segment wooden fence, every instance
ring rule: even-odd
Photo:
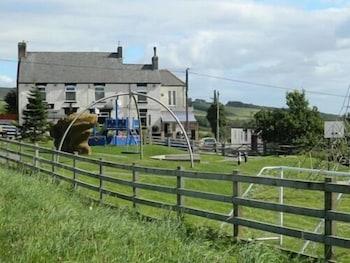
[[[234,172],[230,174],[186,171],[179,169],[166,169],[145,167],[134,165],[121,164],[79,156],[33,145],[4,139],[0,139],[0,158],[6,160],[7,163],[15,163],[26,166],[33,170],[50,175],[56,179],[68,182],[75,188],[82,187],[98,193],[99,199],[102,203],[105,196],[111,196],[131,202],[134,207],[138,204],[175,211],[179,214],[187,214],[228,223],[233,225],[232,235],[234,239],[239,238],[239,230],[241,226],[286,236],[322,243],[324,247],[324,257],[327,261],[331,260],[333,246],[345,248],[350,248],[350,239],[344,237],[336,236],[332,226],[335,221],[350,223],[350,213],[336,212],[333,206],[332,193],[339,193],[350,194],[350,185],[332,183],[328,177],[323,182],[313,181],[284,179],[272,177],[261,177],[241,175]],[[260,185],[317,191],[323,192],[324,197],[323,209],[308,208],[240,197],[239,188],[242,183],[252,183]],[[294,228],[262,222],[245,218],[240,214],[240,207],[258,208],[270,211],[290,213],[296,216],[303,216],[324,219],[324,233],[316,233]],[[228,195],[186,189],[184,182],[186,178],[193,180],[224,181],[232,185],[232,193]],[[232,217],[225,214],[189,207],[183,202],[185,196],[229,204],[233,210]],[[138,173],[169,177],[176,179],[176,187],[145,183],[138,180]],[[176,204],[173,204],[142,198],[137,194],[140,189],[170,194],[176,196]],[[130,173],[132,180],[126,180],[107,175],[103,171],[107,168],[112,168]],[[111,184],[126,186],[133,190],[131,195],[108,189],[104,186],[107,182]],[[99,167],[98,172],[93,172],[89,169],[83,169],[76,166],[77,161],[95,165]],[[78,175],[82,175],[95,179],[96,184],[92,184],[79,180]],[[57,173],[58,167],[70,173],[70,177]],[[70,164],[57,161],[57,157],[70,161]],[[33,152],[24,151],[23,148],[29,149]]]

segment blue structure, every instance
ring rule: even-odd
[[[116,119],[111,118],[107,118],[104,123],[103,130],[101,133],[97,133],[95,126],[93,132],[93,136],[90,137],[88,142],[90,146],[101,145],[118,145],[122,146],[129,145],[138,145],[140,142],[140,120],[135,119],[129,120],[129,118],[125,118],[119,119],[118,116],[118,105],[116,99]],[[109,135],[112,131],[113,135]]]
[[[103,130],[100,134],[96,130],[95,126],[93,130],[93,135],[89,139],[89,146],[102,145],[119,145],[123,146],[128,145],[138,145],[140,142],[140,134],[139,136],[140,128],[140,121],[133,119],[130,122],[128,118],[123,119],[119,119],[107,118],[104,123]],[[113,135],[109,135],[112,131]]]

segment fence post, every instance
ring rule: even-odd
[[[225,156],[225,142],[224,142],[221,147],[222,147],[221,150],[222,156]]]
[[[6,148],[5,146],[6,154],[6,164],[8,168],[9,166],[9,150],[8,152],[9,148],[8,150],[9,146],[9,144],[10,143],[6,142]]]
[[[171,139],[169,136],[167,139],[167,146],[170,147],[171,147]]]
[[[279,202],[282,206],[284,203],[284,187],[280,187],[279,190]],[[283,227],[284,223],[284,213],[282,212],[280,212],[280,216],[279,221],[280,226]],[[284,179],[284,173],[283,168],[281,168],[280,173],[280,178],[283,179]],[[280,238],[279,243],[282,248],[283,242],[283,235],[280,235]]]
[[[35,149],[34,162],[35,172],[38,172],[38,163],[39,153],[39,149],[36,147],[38,147],[38,143],[35,143]]]
[[[22,144],[21,140],[19,140],[19,144],[18,155],[18,162],[17,167],[19,170],[20,168],[23,173],[22,157]]]
[[[181,194],[180,189],[184,188],[184,181],[182,175],[182,170],[183,170],[181,166],[178,166],[177,169],[177,187],[176,185],[177,193],[177,212],[179,217],[181,216],[182,212],[182,207],[184,204],[184,198]]]
[[[101,157],[99,160],[99,197],[100,203],[103,203],[103,178],[102,180],[103,172],[103,163],[102,165],[103,160]]]
[[[52,147],[52,152],[51,150],[52,156],[51,155],[52,166],[51,168],[53,179],[56,180],[55,171],[55,164],[56,160],[55,155],[55,149],[56,148]]]
[[[234,223],[234,219],[238,217],[239,217],[239,209],[238,205],[233,202],[232,218],[233,226],[233,237],[234,241],[237,241],[239,233],[239,225]],[[239,188],[240,186],[238,181],[236,179],[235,181],[234,175],[237,175],[237,171],[233,171],[232,184],[232,194],[233,200],[235,197],[239,197]]]
[[[333,231],[333,221],[326,216],[326,212],[332,210],[334,201],[333,198],[333,193],[327,190],[327,184],[332,182],[332,178],[326,176],[325,181],[324,204],[325,215],[324,220],[324,232],[325,238],[334,234]],[[324,254],[325,262],[327,262],[331,260],[333,256],[333,252],[332,245],[328,244],[324,244]]]
[[[73,157],[73,189],[75,190],[77,189],[76,176],[77,172],[76,174],[76,157],[78,154],[79,153],[75,151]]]
[[[136,205],[135,198],[137,198],[138,190],[137,192],[137,187],[135,185],[136,181],[137,183],[138,177],[138,173],[135,169],[135,163],[133,163],[132,166],[132,178],[133,188],[132,186],[133,194],[132,198],[133,200],[133,208],[136,208]]]
[[[19,159],[19,163],[23,162],[22,161],[22,143],[23,142],[19,141],[19,147],[18,151]]]

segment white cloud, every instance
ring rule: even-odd
[[[10,77],[4,75],[0,75],[0,86],[2,87],[6,86],[5,87],[9,86],[11,87],[15,86],[15,81]]]
[[[232,1],[196,0],[163,1],[159,0],[140,1],[112,0],[99,1],[95,0],[76,1],[64,0],[49,1],[40,0],[18,1],[2,0],[0,4],[0,25],[7,30],[0,30],[0,57],[17,57],[17,41],[28,40],[28,50],[114,50],[119,39],[124,46],[136,46],[145,48],[145,55],[138,60],[149,64],[153,45],[158,45],[161,66],[171,68],[185,68],[189,66],[193,71],[208,73],[213,72],[217,75],[290,87],[298,87],[340,94],[344,94],[348,84],[347,74],[350,70],[350,8],[340,7],[309,11],[289,6],[276,6],[241,0]],[[285,95],[283,91],[273,91],[263,88],[244,87],[238,84],[199,78],[191,74],[191,94],[195,97],[208,97],[212,89],[220,88],[224,100],[243,100],[257,103],[277,105],[282,103],[279,99]],[[317,104],[322,110],[337,111],[339,105],[326,103],[324,97],[312,97],[312,103]],[[268,95],[275,92],[276,96]]]

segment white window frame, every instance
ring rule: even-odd
[[[176,91],[174,90],[172,91],[173,99],[173,105],[176,106]]]
[[[105,97],[105,85],[103,84],[95,84],[94,86],[95,90],[94,88],[95,92],[95,101],[96,101]],[[103,94],[102,98],[101,96],[97,96],[97,94],[99,94],[100,92],[100,95]]]
[[[168,105],[171,106],[176,106],[176,91],[174,90],[171,91],[170,89],[168,92]]]
[[[98,117],[102,117],[109,118],[110,116],[111,115],[107,112],[100,112],[98,115]]]
[[[37,84],[36,87],[40,92],[42,95],[42,99],[45,103],[46,101],[46,94],[47,96],[46,91],[46,84]]]
[[[66,84],[65,87],[65,101],[70,102],[76,102],[77,95],[76,92],[77,94],[77,89],[76,85],[72,84]],[[68,99],[67,97],[67,93],[74,93],[74,99]]]
[[[141,104],[147,104],[148,102],[147,98],[146,96],[138,95],[137,96],[137,102]],[[147,92],[145,91],[139,91],[137,92],[142,94],[147,95]],[[143,99],[140,99],[141,98]]]
[[[140,112],[140,120],[142,127],[147,127],[147,120],[148,110],[146,109],[140,109],[139,112],[140,110],[139,114]]]
[[[172,95],[171,97],[172,94],[170,90],[168,92],[168,105],[171,105],[172,99],[171,100]]]

